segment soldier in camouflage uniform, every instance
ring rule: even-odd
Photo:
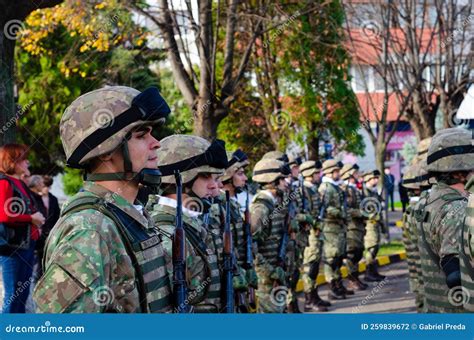
[[[246,312],[250,310],[249,301],[247,301],[249,297],[254,298],[254,292],[258,286],[258,281],[256,272],[254,266],[253,261],[247,261],[246,255],[247,245],[247,240],[244,228],[244,222],[237,196],[245,187],[247,182],[247,178],[245,174],[245,169],[249,164],[247,155],[240,150],[233,152],[228,152],[228,159],[229,165],[221,179],[223,184],[223,190],[229,191],[230,195],[231,221],[231,228],[236,256],[238,272],[245,278],[245,286],[241,283],[244,281],[235,282],[234,289],[240,294],[236,305],[240,305],[240,311]],[[250,246],[253,255],[254,249],[252,243]]]
[[[172,260],[172,235],[174,234],[176,218],[176,188],[174,175],[170,175],[176,170],[181,172],[183,187],[183,213],[182,218],[186,236],[186,252],[188,301],[194,312],[199,313],[216,313],[221,311],[221,275],[218,262],[218,250],[221,246],[211,248],[214,238],[209,238],[209,231],[204,227],[200,216],[207,213],[212,204],[210,200],[217,187],[217,176],[223,173],[223,169],[228,165],[223,141],[215,140],[212,144],[200,137],[188,135],[173,135],[162,139],[161,147],[157,152],[158,162],[160,169],[163,173],[162,184],[163,195],[159,197],[158,203],[152,207],[151,215],[155,224],[163,234],[163,243],[168,265],[168,273],[171,279],[173,275]],[[177,306],[177,308],[184,308],[188,306]]]
[[[304,181],[303,185],[304,193],[308,206],[308,212],[312,215],[315,222],[310,227],[307,246],[304,248],[303,269],[303,278],[305,297],[305,309],[308,311],[312,310],[321,312],[328,311],[327,307],[331,306],[330,302],[321,299],[318,293],[317,279],[319,271],[321,259],[321,255],[323,243],[321,229],[321,224],[317,221],[321,206],[321,201],[318,191],[318,187],[320,180],[320,173],[322,166],[321,162],[317,161],[305,161],[300,167]]]
[[[324,269],[326,280],[330,285],[330,290],[329,297],[333,299],[345,299],[347,295],[355,294],[354,292],[345,288],[343,284],[340,270],[342,265],[346,247],[346,231],[347,213],[345,209],[345,200],[343,191],[339,187],[340,172],[341,168],[339,163],[334,160],[327,160],[322,165],[324,177],[319,188],[319,193],[322,198],[323,210],[323,215],[322,227],[324,239],[323,249],[324,257]]]
[[[460,242],[467,203],[468,194],[464,188],[474,163],[471,132],[458,128],[439,130],[434,136],[428,151],[427,169],[431,177],[435,177],[437,181],[433,186],[429,194],[418,218],[419,224],[419,243],[425,298],[425,310],[430,313],[455,313],[463,311],[462,305],[463,301],[457,301],[458,294],[461,293],[461,279],[459,255],[460,251]]]
[[[380,246],[381,228],[381,222],[382,200],[381,196],[377,192],[377,186],[380,173],[377,169],[364,174],[364,179],[365,185],[363,190],[364,198],[361,204],[362,213],[367,217],[366,226],[366,230],[364,240],[364,246],[366,250],[365,258],[367,267],[366,271],[365,280],[371,282],[384,280],[386,277],[378,273],[378,266],[376,257]]]
[[[421,310],[423,303],[423,298],[420,294],[418,273],[417,264],[419,261],[419,255],[416,234],[416,221],[414,217],[414,210],[416,205],[419,201],[421,192],[420,187],[419,174],[420,164],[414,163],[405,171],[402,185],[407,189],[410,200],[407,208],[402,218],[403,226],[402,239],[406,250],[407,262],[409,273],[409,282],[410,290],[416,295],[415,302],[418,310]]]
[[[341,185],[341,189],[344,191],[347,198],[348,218],[349,219],[346,238],[347,238],[346,253],[345,259],[348,270],[348,274],[349,284],[347,288],[357,290],[365,290],[368,286],[359,279],[359,269],[358,262],[362,259],[364,248],[365,220],[360,208],[360,205],[362,201],[362,193],[356,186],[358,175],[358,168],[357,164],[345,164],[341,170],[341,179],[345,181]]]
[[[113,86],[86,93],[75,100],[66,110],[60,122],[60,133],[67,160],[69,166],[85,169],[84,191],[70,198],[63,208],[61,217],[52,230],[46,245],[44,263],[44,274],[37,284],[33,295],[39,312],[47,313],[100,312],[166,312],[171,310],[171,285],[165,269],[165,260],[160,236],[143,211],[143,207],[135,201],[140,183],[154,188],[160,183],[160,174],[156,167],[156,150],[160,143],[151,135],[152,127],[164,121],[170,110],[156,88],[147,89],[142,93],[129,87]]]
[[[471,173],[471,177],[466,186],[466,190],[470,191],[470,195],[467,207],[465,223],[463,227],[462,237],[461,260],[461,281],[465,297],[464,304],[465,311],[474,312],[474,177]],[[472,159],[472,151],[470,156]]]
[[[284,260],[278,258],[280,245],[282,244],[283,235],[287,232],[285,224],[285,207],[289,203],[284,201],[284,194],[287,189],[287,183],[285,179],[290,173],[289,169],[283,162],[272,159],[261,159],[254,167],[252,180],[262,185],[260,189],[254,197],[250,208],[253,239],[257,246],[255,261],[255,268],[258,275],[258,288],[257,292],[258,304],[257,312],[262,313],[283,313],[287,300],[287,286]],[[291,226],[297,230],[297,223]]]

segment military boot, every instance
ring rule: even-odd
[[[375,276],[378,277],[379,281],[385,280],[386,276],[382,275],[378,272],[378,263],[375,261],[373,264],[373,268]]]
[[[322,305],[323,304],[315,304],[313,298],[313,291],[309,292],[311,293],[305,293],[305,311],[314,311],[323,312],[328,311],[327,307]]]
[[[368,264],[366,268],[365,281],[370,282],[378,282],[382,280],[382,279],[378,278],[380,277],[376,274],[375,270],[374,263],[370,263],[372,264]]]
[[[361,291],[362,290],[366,290],[368,286],[359,279],[359,274],[357,271],[356,273],[350,274],[349,273],[348,279],[349,281],[348,288],[353,290],[357,290]]]
[[[342,278],[340,278],[336,281],[337,285],[337,288],[341,290],[345,295],[354,295],[354,291],[346,288],[343,283]]]
[[[288,304],[288,308],[287,309],[288,313],[302,313],[299,308],[297,300],[295,299]]]
[[[331,305],[331,303],[322,299],[319,295],[318,292],[318,288],[316,288],[311,291],[311,297],[313,306],[314,305],[320,305],[324,307],[330,307]]]
[[[336,280],[332,280],[330,283],[330,291],[328,295],[330,299],[339,300],[346,299],[346,297],[343,291],[340,290],[337,285],[337,281]]]

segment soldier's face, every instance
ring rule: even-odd
[[[132,132],[131,137],[128,142],[128,146],[129,150],[130,158],[133,165],[133,171],[138,172],[145,168],[157,169],[157,159],[156,150],[161,146],[158,140],[154,138],[151,134],[152,129],[151,126],[144,126]]]
[[[233,176],[233,183],[234,187],[239,188],[240,188],[244,187],[247,181],[247,178],[243,169],[241,167]]]
[[[291,173],[292,177],[296,177],[295,178],[299,176],[300,170],[298,165],[296,165],[291,168]]]
[[[211,174],[199,174],[193,184],[192,189],[197,196],[201,198],[211,198],[216,191],[218,195],[218,184],[215,175]]]
[[[313,175],[313,181],[312,179],[313,184],[319,183],[320,182],[320,178],[321,178],[320,172],[315,172]]]
[[[216,184],[216,188],[212,191],[212,197],[216,197],[219,196],[220,192],[220,191],[224,186],[221,179],[221,176],[216,174],[214,174],[212,175],[215,180]]]
[[[287,181],[286,182],[285,178],[280,178],[278,184],[278,189],[282,190],[283,191],[288,191],[289,187],[289,185]]]
[[[333,171],[332,174],[332,179],[336,181],[339,180],[340,176],[340,171],[337,169]]]

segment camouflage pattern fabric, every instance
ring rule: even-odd
[[[412,242],[412,231],[410,227],[410,221],[412,218],[413,210],[415,205],[420,198],[411,196],[410,199],[409,205],[403,215],[402,220],[403,224],[402,239],[406,252],[408,269],[409,271],[409,282],[410,290],[414,293],[416,293],[416,279],[417,271],[415,263],[414,252],[418,245]]]
[[[221,305],[221,293],[220,274],[217,257],[205,242],[208,236],[201,220],[191,215],[188,211],[183,209],[183,224],[186,234],[186,254],[188,297],[189,304],[193,306],[196,313],[216,313],[220,311]],[[168,274],[171,279],[173,274],[172,261],[172,237],[175,227],[176,207],[164,204],[160,201],[150,213],[155,224],[163,234],[163,245],[168,265]]]
[[[378,248],[380,244],[381,232],[381,198],[374,189],[372,190],[364,186],[364,195],[366,199],[371,199],[379,208],[374,210],[373,212],[367,213],[367,217],[365,229],[364,246],[366,250],[373,248]],[[376,260],[376,252],[375,255],[368,251],[365,254],[366,263],[369,264]],[[365,209],[362,207],[363,211]]]
[[[323,242],[324,266],[324,271],[327,282],[341,278],[341,274],[340,269],[342,265],[342,257],[344,256],[346,245],[346,229],[345,220],[347,216],[344,210],[343,193],[337,185],[323,181],[319,188],[319,193],[327,207],[322,225],[324,244]]]
[[[257,245],[257,249],[255,261],[255,267],[258,277],[258,289],[256,293],[258,300],[257,313],[283,313],[287,302],[287,289],[285,281],[284,272],[277,262],[278,250],[280,244],[284,226],[284,215],[280,210],[278,205],[282,200],[275,198],[269,190],[261,190],[254,197],[250,207],[252,232],[253,238]]]
[[[466,211],[466,219],[463,227],[462,242],[462,255],[460,263],[461,265],[461,278],[464,295],[464,308],[470,312],[474,312],[474,177],[472,177],[465,187],[470,193],[470,195]]]
[[[348,222],[346,238],[346,253],[355,255],[354,257],[348,256],[345,258],[349,273],[358,273],[358,264],[363,254],[364,246],[365,222],[364,217],[362,214],[360,206],[362,201],[362,193],[355,185],[347,184],[341,187],[346,193],[349,222]]]
[[[48,313],[88,313],[111,312],[149,312],[140,309],[139,294],[136,283],[137,277],[130,257],[115,223],[98,210],[92,209],[86,209],[61,217],[51,232],[45,250],[45,273],[36,286],[33,297],[37,306],[37,312]],[[147,293],[148,302],[153,304],[157,311],[166,312],[171,310],[171,289],[165,266],[165,261],[162,244],[159,243],[137,257],[143,273],[147,276],[146,281],[150,283]],[[143,226],[143,228],[150,236],[157,235],[156,231],[144,216],[122,197],[96,184],[84,182],[84,191],[72,197],[66,204],[64,208],[85,197],[102,198],[117,207]]]
[[[320,263],[323,243],[320,223],[314,223],[309,230],[308,241],[308,245],[304,248],[303,265],[303,273],[304,292],[309,293],[318,286],[316,281]],[[321,204],[320,197],[317,186],[308,181],[304,181],[304,187],[309,207],[309,211],[316,222],[317,220]],[[318,270],[313,275],[311,272],[312,267],[316,266]]]
[[[461,235],[467,201],[458,191],[441,182],[439,182],[433,186],[420,217],[421,223],[419,230],[420,232],[419,243],[425,298],[425,305],[427,313],[458,313],[463,311],[462,306],[457,305],[452,299],[453,291],[449,289],[446,283],[446,277],[441,267],[441,260],[445,257],[449,255],[459,256],[460,247],[459,242]]]

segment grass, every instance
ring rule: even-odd
[[[387,244],[381,245],[377,255],[389,255],[401,252],[405,250],[403,243],[400,241],[394,241]]]

